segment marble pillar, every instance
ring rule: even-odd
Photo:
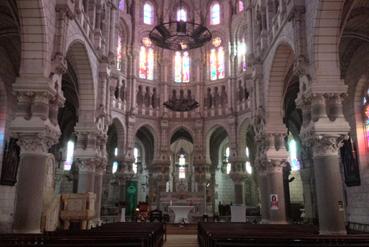
[[[96,218],[98,222],[100,221],[101,211],[102,200],[103,186],[103,177],[106,167],[106,163],[103,159],[96,167],[95,180],[95,186],[94,190],[96,194],[95,209],[96,214]]]
[[[345,223],[345,209],[342,179],[340,169],[339,157],[338,153],[340,145],[340,139],[336,136],[319,135],[314,139],[313,150],[314,169],[316,188],[319,222],[319,230],[320,234],[335,234],[333,235],[342,234],[346,234]]]
[[[29,152],[23,149],[20,158],[18,180],[16,198],[16,204],[13,229],[15,233],[40,233],[41,220],[43,208],[43,194],[46,177],[48,153],[44,152]]]
[[[274,224],[286,224],[287,222],[285,204],[284,182],[283,177],[283,169],[286,163],[282,160],[274,160],[268,161],[267,170],[268,197],[269,223]]]
[[[234,201],[236,205],[245,205],[245,190],[244,185],[245,187],[245,181],[247,174],[244,172],[231,172],[230,175],[231,178],[234,183],[234,193],[235,199]]]
[[[314,198],[314,191],[312,182],[313,176],[313,170],[311,167],[307,167],[300,170],[300,172],[302,183],[303,188],[304,208],[304,215],[305,213],[304,219],[304,223],[309,223],[311,224],[315,222],[315,205],[313,204]]]
[[[79,170],[78,175],[78,190],[77,188],[78,193],[94,192],[95,190],[95,170],[96,160],[94,159],[87,159],[85,160],[79,160],[78,163]]]
[[[262,168],[258,168],[258,180],[260,196],[260,200],[261,208],[260,207],[261,213],[260,211],[261,215],[262,218],[261,223],[265,223],[263,224],[269,223],[270,216],[269,215],[269,201],[267,176],[266,169]]]

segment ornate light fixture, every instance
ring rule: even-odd
[[[151,30],[149,37],[153,43],[157,46],[165,49],[169,49],[175,51],[184,51],[192,49],[201,47],[212,39],[212,35],[208,28],[201,24],[193,22],[187,21],[187,18],[183,18],[181,15],[177,21],[162,22]],[[180,11],[183,11],[182,4],[182,0],[180,2]]]

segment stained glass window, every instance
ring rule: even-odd
[[[188,52],[182,52],[184,53],[178,52],[177,53],[176,51],[174,61],[175,59],[174,65],[175,63],[175,69],[174,67],[175,73],[174,71],[175,82],[179,83],[184,82],[189,82],[190,78],[190,60]]]
[[[112,174],[115,174],[117,172],[118,168],[118,162],[116,161],[114,161],[112,165]],[[115,148],[114,151],[114,157],[117,157],[118,153],[118,148]]]
[[[179,178],[181,179],[185,179],[186,177],[185,168],[186,160],[184,154],[180,154],[179,159]]]
[[[250,160],[249,148],[247,146],[245,150],[246,154],[246,160],[247,160],[245,165],[246,167],[246,171],[248,174],[252,174],[252,170],[253,172]]]
[[[215,25],[220,24],[220,7],[219,2],[218,4],[217,2],[213,4],[210,9],[210,23],[211,25]]]
[[[143,79],[152,80],[153,80],[154,76],[154,53],[153,48],[149,47],[141,46],[139,56],[139,77]]]
[[[187,11],[184,9],[179,9],[177,12],[177,21],[187,21]]]
[[[72,141],[68,141],[67,146],[67,150],[66,159],[64,163],[64,170],[66,171],[70,171],[72,166],[73,161],[74,149],[74,142]]]
[[[133,153],[134,158],[134,162],[132,166],[132,169],[135,174],[137,174],[138,167],[137,163],[138,165],[139,159],[139,152],[138,148],[134,148]]]
[[[116,64],[117,70],[121,70],[122,60],[121,62],[122,58],[122,52],[121,37],[122,36],[118,35],[117,46],[117,51]]]
[[[120,0],[119,3],[119,10],[123,11],[125,7],[125,0]]]
[[[369,147],[369,89],[368,89],[365,96],[363,98],[363,106],[364,124],[365,131],[366,143],[368,149]]]
[[[150,3],[146,2],[144,5],[143,12],[143,20],[144,24],[148,24],[149,25],[153,24],[153,7]]]
[[[231,163],[229,162],[230,150],[228,146],[225,150],[225,156],[224,161],[226,164],[226,174],[230,174],[231,170]]]
[[[240,64],[241,71],[245,71],[247,70],[246,55],[247,51],[247,47],[245,42],[244,40],[240,42],[238,42],[237,49],[237,55],[239,62],[239,66]]]
[[[294,171],[300,170],[300,163],[298,159],[297,158],[297,144],[295,140],[291,138],[289,141],[288,145],[289,151],[290,160],[291,166],[291,170]]]
[[[239,0],[238,3],[238,8],[239,12],[242,12],[244,9],[244,4],[243,0]]]
[[[220,38],[215,38],[213,42],[213,45],[218,45],[218,47],[212,48],[210,51],[210,79],[212,80],[223,79],[225,76],[225,54],[223,46],[219,46],[221,41],[219,42],[214,42]]]

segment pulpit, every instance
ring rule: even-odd
[[[95,216],[95,206],[96,194],[88,192],[88,193],[64,194],[61,195],[62,203],[60,217],[64,222],[64,229],[69,229],[70,222],[81,222],[81,229],[89,229],[89,223]]]
[[[175,223],[179,223],[183,222],[188,223],[189,221],[188,216],[190,212],[194,207],[192,206],[169,206],[169,209],[173,211],[175,217],[174,222]]]

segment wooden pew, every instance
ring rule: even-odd
[[[317,227],[305,225],[257,225],[237,223],[199,223],[198,228],[198,239],[201,247],[226,246],[309,246],[369,246],[369,235],[364,234],[328,236],[319,235]]]
[[[162,223],[118,223],[113,225],[108,224],[91,230],[79,231],[67,231],[53,232],[41,234],[4,234],[0,235],[0,246],[49,246],[53,247],[70,246],[88,246],[97,247],[104,246],[108,247],[113,246],[129,246],[152,247],[159,247],[163,245],[163,239],[164,231]]]

